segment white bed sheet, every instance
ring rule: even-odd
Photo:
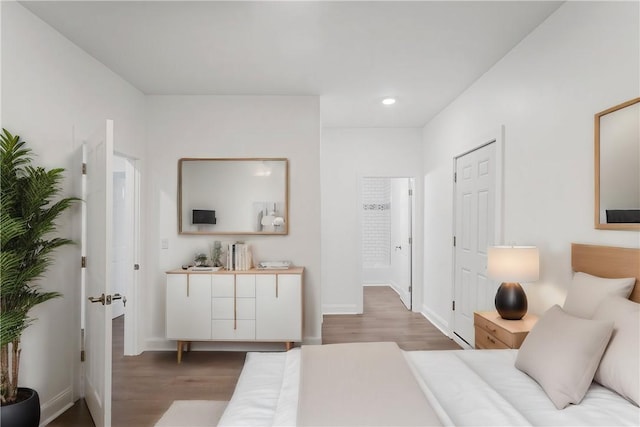
[[[219,426],[294,426],[296,422],[300,365],[300,349],[296,348],[284,353],[248,353],[245,362],[243,369],[237,383],[233,396],[218,423]]]
[[[427,351],[407,352],[408,358],[419,373],[418,377],[424,381],[456,426],[496,425],[501,426],[640,426],[640,409],[614,392],[593,382],[580,405],[572,405],[562,410],[558,410],[537,383],[527,375],[514,367],[517,350],[458,350],[454,351]]]
[[[457,350],[453,351],[413,351],[404,353],[422,388],[445,425],[466,426],[640,426],[640,409],[615,393],[593,382],[582,403],[558,411],[537,383],[525,374],[514,367],[517,350],[483,350],[479,351]],[[219,426],[294,426],[296,421],[300,362],[300,349],[295,349],[285,353],[249,353],[232,399],[219,422]]]

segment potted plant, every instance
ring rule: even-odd
[[[23,331],[35,320],[29,316],[29,312],[34,306],[62,295],[57,292],[45,292],[38,287],[37,280],[41,278],[52,261],[52,254],[55,249],[71,243],[69,239],[49,236],[56,231],[56,219],[78,198],[57,198],[61,191],[60,184],[64,170],[60,168],[48,169],[32,166],[31,149],[25,147],[25,141],[3,129],[0,139],[0,272],[0,424],[4,426],[38,426],[40,415],[39,399],[36,391],[19,387],[20,341]]]

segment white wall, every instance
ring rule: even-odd
[[[538,283],[527,286],[530,310],[540,313],[554,303],[562,303],[570,277],[570,243],[575,242],[640,247],[640,238],[637,232],[595,230],[593,222],[594,201],[593,114],[639,95],[639,2],[567,2],[424,128],[425,202],[424,298],[422,310],[442,320],[439,326],[448,331],[451,320],[452,280],[452,193],[451,178],[453,157],[470,149],[481,136],[503,124],[505,128],[504,193],[504,243],[538,245],[541,255],[541,277]]]
[[[1,2],[2,14],[2,126],[11,132],[22,136],[37,156],[34,162],[47,168],[62,167],[66,169],[64,185],[64,196],[77,195],[74,191],[73,170],[78,171],[79,165],[74,163],[74,154],[85,136],[104,125],[105,118],[115,119],[115,142],[117,151],[142,159],[144,152],[144,96],[132,87],[17,3],[13,2]],[[42,421],[50,420],[53,415],[71,405],[78,394],[80,318],[79,247],[64,247],[55,254],[56,261],[40,284],[43,289],[61,292],[65,297],[45,303],[33,310],[32,315],[38,319],[23,335],[20,378],[20,385],[34,388],[39,392],[42,408]],[[60,235],[79,239],[79,208],[71,213],[67,213],[59,222]]]
[[[165,271],[177,268],[192,261],[196,252],[209,253],[209,247],[215,240],[228,241],[243,240],[252,246],[254,261],[271,260],[290,260],[293,264],[305,267],[305,324],[304,339],[308,342],[320,342],[321,326],[320,303],[320,172],[319,167],[320,125],[319,98],[310,96],[291,97],[279,96],[147,96],[148,159],[149,215],[144,219],[148,237],[146,241],[146,262],[149,272],[149,286],[142,298],[147,302],[146,325],[147,349],[174,348],[165,338]],[[178,160],[183,157],[285,157],[289,159],[289,234],[285,236],[195,236],[178,234],[177,203],[177,180]],[[161,249],[161,239],[168,239],[169,249]]]
[[[361,242],[362,280],[362,284],[390,284],[391,278],[391,178],[385,177],[366,177],[361,180],[359,189],[361,201],[358,205],[361,221]]]
[[[420,129],[407,128],[403,129],[381,128],[377,129],[323,129],[320,161],[322,196],[321,212],[322,228],[322,274],[323,280],[322,313],[361,313],[363,309],[359,236],[360,230],[359,213],[361,209],[358,193],[359,180],[363,177],[416,177],[416,227],[414,236],[422,236],[422,187],[419,178],[422,174],[422,146]],[[421,263],[414,262],[415,291],[414,298],[419,298],[420,282],[422,275]],[[422,245],[418,238],[414,248],[414,259],[422,260]]]

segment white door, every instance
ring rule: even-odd
[[[401,301],[411,311],[412,273],[412,196],[413,192],[412,187],[412,178],[391,178],[391,192],[392,196],[391,211],[391,234],[392,238],[391,259],[391,264],[393,272],[393,283],[394,287],[399,294]]]
[[[494,308],[493,300],[496,290],[495,284],[486,278],[486,267],[487,247],[494,243],[495,212],[496,154],[495,141],[460,157],[456,158],[455,210],[454,286],[454,333],[469,344],[474,346],[473,312],[479,310],[489,310]]]
[[[112,222],[112,164],[114,125],[113,120],[107,120],[105,126],[85,142],[86,148],[86,192],[84,200],[86,201],[86,262],[85,275],[86,279],[85,336],[84,388],[86,402],[96,427],[109,427],[111,423],[111,394],[112,332],[110,294],[110,282]],[[89,302],[90,298],[99,302]]]

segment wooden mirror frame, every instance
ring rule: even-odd
[[[594,121],[594,144],[595,174],[594,173],[595,182],[594,224],[596,229],[621,230],[640,230],[640,223],[604,223],[600,222],[600,192],[600,173],[601,169],[600,164],[600,122],[602,117],[613,112],[620,110],[640,102],[640,97],[638,97],[595,114]]]

